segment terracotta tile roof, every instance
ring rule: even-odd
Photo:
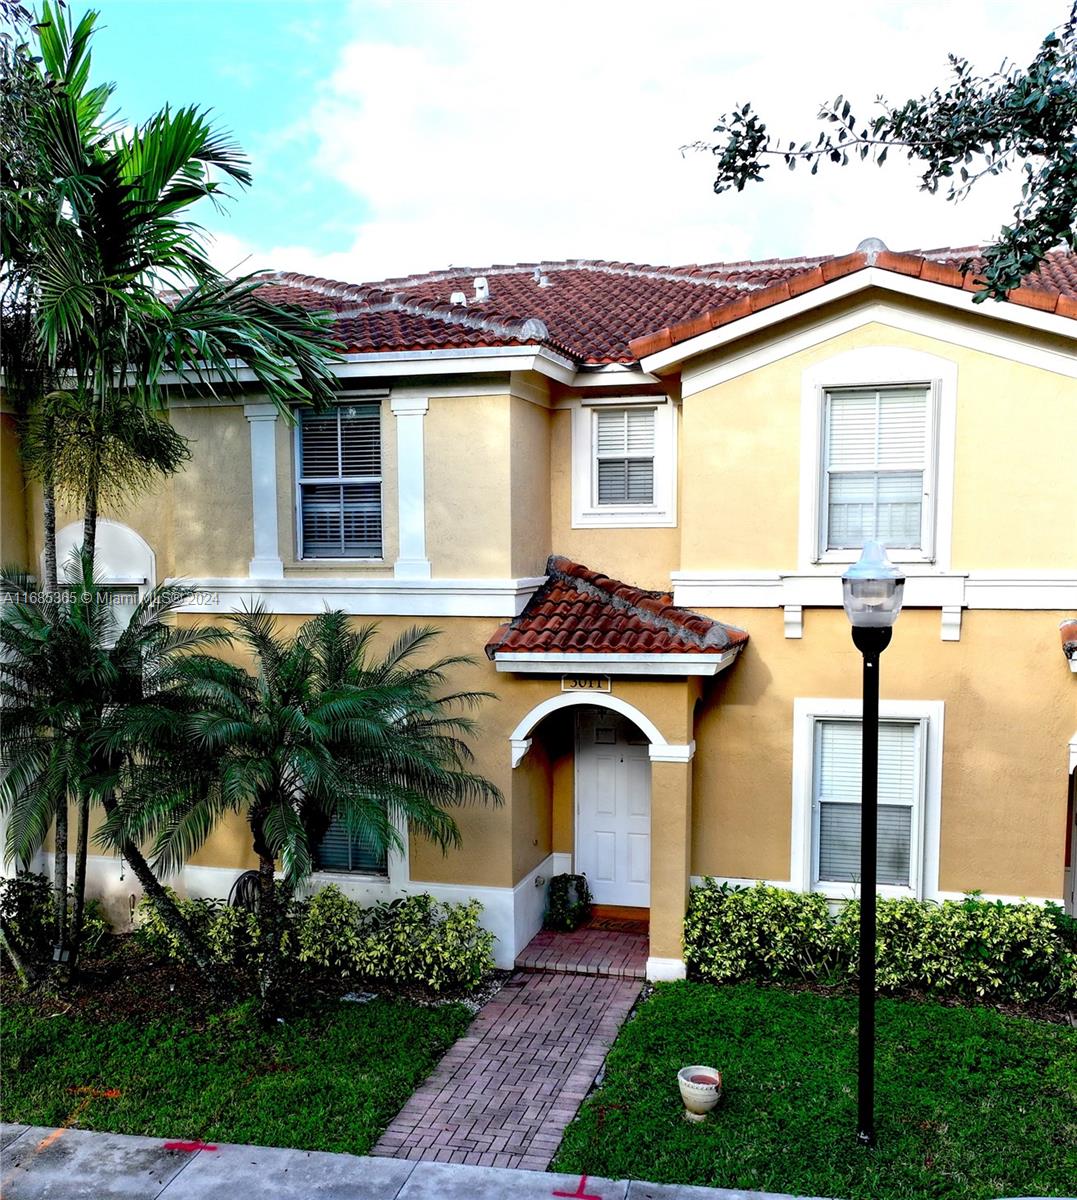
[[[639,589],[559,556],[551,556],[546,567],[547,578],[515,620],[499,628],[485,648],[490,660],[500,653],[661,654],[719,654],[748,642],[747,632],[673,605],[671,593]]]
[[[979,291],[977,280],[978,247],[970,247],[965,251],[945,250],[923,253],[896,253],[885,250],[861,252],[802,265],[798,270],[695,317],[685,319],[629,342],[630,352],[639,359],[777,304],[871,266],[962,290]],[[1029,283],[1009,293],[1008,302],[1077,319],[1077,255],[1062,252],[1052,254]],[[962,269],[968,262],[972,264],[967,271]]]
[[[581,365],[634,364],[644,355],[769,306],[870,265],[868,253],[666,267],[587,260],[455,268],[357,285],[292,273],[266,274],[263,290],[267,299],[335,313],[338,336],[350,353],[523,345],[543,345]],[[877,267],[960,288],[973,289],[976,268],[982,264],[980,246],[895,254],[884,250],[869,256]],[[1055,251],[1026,285],[1011,294],[1010,301],[1077,318],[1077,254]],[[487,279],[489,298],[475,299],[475,279]],[[967,277],[959,268],[971,262]]]

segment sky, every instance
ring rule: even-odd
[[[818,106],[841,92],[869,116],[879,94],[896,103],[946,81],[950,52],[989,72],[1006,59],[1026,65],[1046,32],[1064,19],[1069,0],[755,0],[751,3],[635,0],[334,0],[97,0],[101,30],[95,41],[95,77],[116,82],[116,110],[128,123],[143,120],[165,103],[208,106],[251,156],[255,183],[219,214],[207,205],[199,218],[214,239],[214,259],[227,271],[292,270],[356,282],[436,269],[575,258],[674,264],[849,252],[865,237],[879,237],[893,249],[962,246],[990,239],[1012,211],[1021,181],[1015,174],[985,181],[959,206],[919,191],[916,169],[902,160],[791,174],[780,164],[743,193],[714,196],[711,155],[681,149],[709,137],[720,114],[750,100],[773,130],[798,141],[814,136]]]

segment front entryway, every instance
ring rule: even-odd
[[[595,904],[649,908],[650,901],[651,766],[648,740],[632,723],[607,709],[583,708],[577,718],[575,770],[575,871],[587,876]]]

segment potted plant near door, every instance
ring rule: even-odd
[[[592,908],[592,896],[585,876],[577,874],[559,874],[550,879],[544,923],[545,930],[568,932],[576,929],[590,919]]]

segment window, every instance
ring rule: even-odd
[[[800,501],[798,517],[798,564],[801,571],[823,575],[836,574],[835,565],[855,561],[866,540],[877,539],[887,547],[892,560],[904,564],[909,574],[949,571],[951,555],[958,371],[955,361],[902,346],[870,345],[838,353],[809,365],[801,374],[800,469]]]
[[[338,819],[334,819],[315,852],[315,869],[323,871],[349,872],[388,875],[386,850],[377,850],[369,838],[350,835],[344,823]]]
[[[856,883],[860,876],[861,767],[862,731],[859,720],[817,720],[815,724],[813,811],[815,829],[813,882],[817,885]],[[879,727],[877,878],[880,885],[916,890],[917,860],[916,847],[921,785],[920,722],[882,721]]]
[[[861,707],[859,701],[844,699],[798,699],[794,701],[792,854],[790,878],[794,889],[819,891],[836,900],[859,896],[860,872]],[[938,898],[938,859],[941,815],[942,750],[944,707],[942,700],[880,701],[877,864],[878,892],[884,895]]]
[[[331,413],[302,413],[298,434],[300,558],[381,558],[382,549],[381,455],[380,404],[342,405]]]
[[[930,390],[925,386],[839,389],[827,391],[825,401],[823,496],[823,551],[861,549],[867,540],[879,540],[885,547],[920,550],[928,548],[929,539],[926,531]]]
[[[595,449],[594,500],[597,505],[652,505],[654,498],[655,410],[648,408],[635,409],[600,409],[594,412],[594,445]]]
[[[592,399],[572,405],[572,495],[574,528],[675,527],[676,415],[673,403],[648,397],[649,403]]]

